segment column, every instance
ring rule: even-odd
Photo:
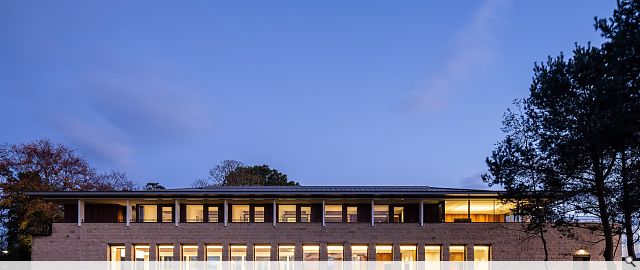
[[[393,261],[401,261],[401,256],[400,247],[399,243],[393,243],[392,248],[392,253]]]
[[[368,260],[371,261],[376,261],[376,244],[374,243],[370,243],[369,242],[367,251],[368,255]]]
[[[132,244],[130,242],[126,242],[125,245],[125,260],[130,262],[131,260],[132,262],[132,257],[135,255],[131,255],[134,253]]]
[[[325,215],[326,212],[325,207],[325,200],[323,200],[322,203],[322,226],[324,227],[326,226]]]
[[[375,204],[373,198],[371,201],[371,225],[372,227],[375,225],[374,212],[375,214],[374,210]]]
[[[417,261],[424,261],[425,259],[425,243],[419,243],[417,247]]]
[[[278,249],[279,247],[277,243],[272,243],[271,246],[271,251],[270,249],[271,257],[271,261],[277,261],[279,260],[278,255]]]
[[[277,222],[277,206],[275,198],[273,201],[273,205],[272,216],[273,227],[275,227]]]
[[[131,216],[131,205],[130,200],[126,200],[126,212],[125,216],[126,220],[126,226],[128,227],[130,226]]]
[[[158,255],[157,250],[158,250],[156,242],[150,242],[149,245],[149,259],[151,262],[156,261],[158,261]]]
[[[352,259],[352,257],[351,242],[345,242],[343,247],[343,251],[344,261],[351,261]]]
[[[299,243],[295,243],[295,247],[294,258],[295,261],[303,261],[303,247],[302,243],[298,242]]]
[[[420,226],[423,227],[424,225],[424,202],[422,199],[420,202],[419,208],[419,212]]]
[[[84,200],[78,200],[78,205],[77,207],[78,211],[78,215],[77,226],[81,226],[84,221],[84,211],[85,211],[84,207],[85,205]]]
[[[198,245],[198,260],[201,261],[205,261],[206,259],[206,247],[204,243],[202,242],[198,242],[197,247]]]
[[[254,261],[254,244],[252,243],[247,243],[246,246],[247,247],[246,254],[246,260],[249,261]]]
[[[443,244],[441,247],[442,257],[442,261],[449,261],[449,244]]]
[[[327,243],[325,242],[319,244],[319,260],[322,261],[326,261],[328,260]],[[343,254],[344,257],[344,252]],[[344,247],[343,250],[344,251]]]
[[[176,227],[179,226],[180,216],[180,204],[179,200],[175,200],[174,211],[174,222]]]
[[[223,215],[223,221],[225,228],[228,224],[228,201],[226,200],[224,200]]]
[[[469,244],[465,246],[465,253],[466,257],[465,260],[468,261],[474,261],[474,244]]]

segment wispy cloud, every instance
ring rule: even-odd
[[[499,188],[495,186],[491,187],[486,183],[482,180],[482,176],[483,172],[479,172],[472,175],[467,176],[460,179],[459,180],[459,184],[462,188],[477,189],[491,190],[492,189],[499,189]]]
[[[496,45],[499,34],[510,0],[485,0],[470,22],[456,36],[451,54],[438,70],[429,76],[425,85],[412,94],[400,107],[407,110],[429,111],[427,112],[439,111],[447,107],[450,97],[468,84],[473,78],[473,74],[482,71],[484,66],[491,64],[496,55]]]

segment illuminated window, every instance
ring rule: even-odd
[[[394,214],[393,217],[393,222],[396,223],[403,223],[404,221],[404,207],[393,207]]]
[[[513,206],[512,204],[504,204],[497,200],[449,200],[445,202],[445,222],[505,222],[508,220],[515,221],[515,217],[509,215]]]
[[[325,221],[328,222],[342,222],[342,205],[325,205]]]
[[[353,206],[349,206],[351,207],[347,207],[347,222],[358,222],[357,212],[357,207]]]
[[[307,206],[302,206],[304,207],[300,207],[301,211],[300,216],[301,214],[300,221],[303,222],[311,222],[311,207]]]
[[[303,248],[303,261],[319,261],[319,245],[304,245]]]
[[[341,245],[327,245],[327,249],[328,261],[343,261],[344,259],[344,255],[343,246]]]
[[[150,253],[150,249],[149,245],[135,245],[134,247],[134,251],[135,269],[138,270],[144,270],[149,268]]]
[[[222,260],[222,255],[223,249],[222,245],[206,245],[206,260],[210,262],[221,262]]]
[[[215,223],[219,222],[219,207],[217,206],[208,206],[207,208],[207,212],[208,222],[212,222]]]
[[[110,265],[112,270],[118,270],[123,269],[123,265],[125,260],[125,246],[123,245],[111,245],[109,248],[109,261],[111,261]]]
[[[269,245],[254,245],[254,261],[271,261],[271,246]]]
[[[231,245],[230,248],[230,261],[237,262],[242,262],[246,261],[247,250],[247,246],[245,245]]]
[[[203,222],[204,220],[204,206],[202,205],[186,205],[186,222]]]
[[[376,261],[393,261],[393,247],[390,245],[376,245]]]
[[[352,254],[352,261],[368,261],[368,246],[366,245],[353,245],[351,246]]]
[[[296,222],[296,205],[278,205],[278,222],[283,222],[281,223],[290,222]]]
[[[434,269],[441,269],[441,258],[442,260],[441,246],[437,245],[428,245],[426,246],[425,247],[425,254],[424,258],[425,262],[425,269],[429,270]]]
[[[138,215],[140,222],[157,222],[158,220],[158,209],[156,205],[139,205],[138,210]]]
[[[182,269],[186,270],[197,269],[198,255],[198,246],[196,245],[183,245],[181,250],[182,256],[182,261],[184,261],[184,268]]]
[[[389,206],[387,205],[374,205],[374,221],[377,223],[384,223],[389,222]]]
[[[489,268],[489,261],[491,260],[490,247],[491,246],[481,245],[474,245],[473,251],[474,253],[474,269],[477,270],[488,270]]]
[[[157,250],[158,250],[157,255],[158,253],[158,261],[168,262],[169,261],[173,261],[173,257],[174,249],[173,245],[158,245]]]
[[[265,222],[265,207],[254,207],[254,222],[260,223]]]
[[[280,261],[289,262],[293,262],[295,258],[295,246],[293,245],[280,245],[278,248],[278,260]]]
[[[417,261],[417,246],[413,245],[401,245],[400,248],[401,262],[401,270],[415,270],[416,266],[415,262]]]
[[[231,212],[232,222],[239,222],[241,223],[246,222],[250,222],[250,209],[249,205],[232,205],[231,208]]]
[[[466,259],[466,246],[460,245],[453,245],[449,247],[449,261],[455,261],[453,262],[460,261],[465,261]]]
[[[169,206],[162,206],[161,209],[161,221],[164,222],[173,222],[173,207]]]

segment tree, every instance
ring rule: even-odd
[[[612,17],[604,19],[596,19],[596,28],[606,40],[602,46],[608,62],[608,70],[610,79],[610,89],[619,93],[620,100],[618,109],[610,118],[616,122],[615,131],[617,139],[613,143],[619,157],[617,166],[620,177],[620,185],[619,210],[622,214],[619,219],[625,230],[627,251],[629,255],[637,259],[634,245],[639,240],[633,238],[638,229],[640,206],[640,133],[638,128],[640,120],[640,63],[640,1],[620,1]]]
[[[143,190],[165,190],[166,188],[162,185],[157,182],[149,182],[144,186]]]
[[[30,229],[35,227],[39,224],[53,222],[62,218],[62,210],[59,205],[34,198],[25,196],[25,192],[32,191],[80,191],[103,190],[127,190],[136,187],[131,181],[127,180],[125,174],[113,172],[108,174],[99,174],[71,149],[63,145],[55,145],[48,140],[39,140],[19,145],[0,145],[0,187],[2,191],[0,202],[0,221],[3,227],[2,235],[4,248],[9,251],[10,259],[25,260],[30,259]]]
[[[225,160],[212,168],[209,172],[209,179],[196,179],[191,186],[195,187],[218,186],[271,186],[294,185],[299,185],[296,181],[289,181],[287,175],[280,172],[275,169],[271,169],[268,165],[248,166],[245,165],[241,162],[233,160]]]

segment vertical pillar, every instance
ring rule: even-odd
[[[395,261],[401,261],[401,252],[399,243],[394,243],[392,246],[392,260]]]
[[[246,252],[246,261],[254,261],[255,254],[254,253],[254,244],[252,243],[247,243],[246,246],[247,247]]]
[[[126,242],[125,245],[125,260],[128,261],[132,261],[132,259],[134,256],[134,250],[132,245],[130,242]]]
[[[131,218],[131,205],[130,200],[126,200],[126,210],[125,214],[126,222],[126,226],[128,227],[130,226]]]
[[[328,256],[327,243],[325,242],[319,244],[319,260],[322,261],[326,261],[328,260]],[[344,257],[344,252],[343,255]]]
[[[228,224],[228,201],[226,200],[224,200],[223,215],[223,220],[225,228]]]
[[[204,243],[202,242],[197,243],[198,249],[197,253],[198,255],[198,260],[201,261],[206,261],[206,247]]]
[[[374,214],[375,214],[374,208],[375,206],[374,200],[372,198],[371,203],[371,226],[373,227],[375,224]]]
[[[299,243],[295,243],[294,257],[294,261],[303,261],[303,247],[302,243],[298,242]]]
[[[275,198],[273,201],[273,206],[272,217],[273,227],[277,226],[276,225],[277,219],[277,206]]]
[[[179,224],[180,218],[180,204],[179,200],[175,200],[174,211],[174,221],[176,228]]]
[[[469,244],[465,246],[465,260],[468,261],[474,261],[475,254],[474,253],[474,244]]]
[[[419,208],[419,212],[420,226],[423,227],[424,225],[424,202],[422,199],[420,202]]]
[[[323,200],[322,203],[322,226],[325,227],[326,225],[325,215],[326,211],[325,206],[325,200]]]
[[[84,200],[78,200],[78,208],[77,206],[78,211],[78,215],[77,226],[81,226],[84,221],[84,214],[85,210],[84,207],[85,205]]]
[[[417,247],[417,261],[424,261],[425,259],[425,244],[423,243],[419,243]]]
[[[271,248],[270,253],[271,261],[278,261],[279,259],[279,255],[278,248],[279,248],[278,244],[274,243],[271,243]]]
[[[442,261],[449,261],[449,244],[443,244],[441,247],[442,257]]]
[[[149,244],[149,260],[152,261],[157,261],[159,260],[158,251],[158,246],[156,242],[152,242],[150,243]]]
[[[352,243],[350,242],[345,242],[343,248],[343,260],[346,261],[352,261]]]
[[[368,246],[367,250],[368,256],[368,260],[371,261],[376,261],[377,259],[376,248],[376,244],[374,243],[369,243]]]

